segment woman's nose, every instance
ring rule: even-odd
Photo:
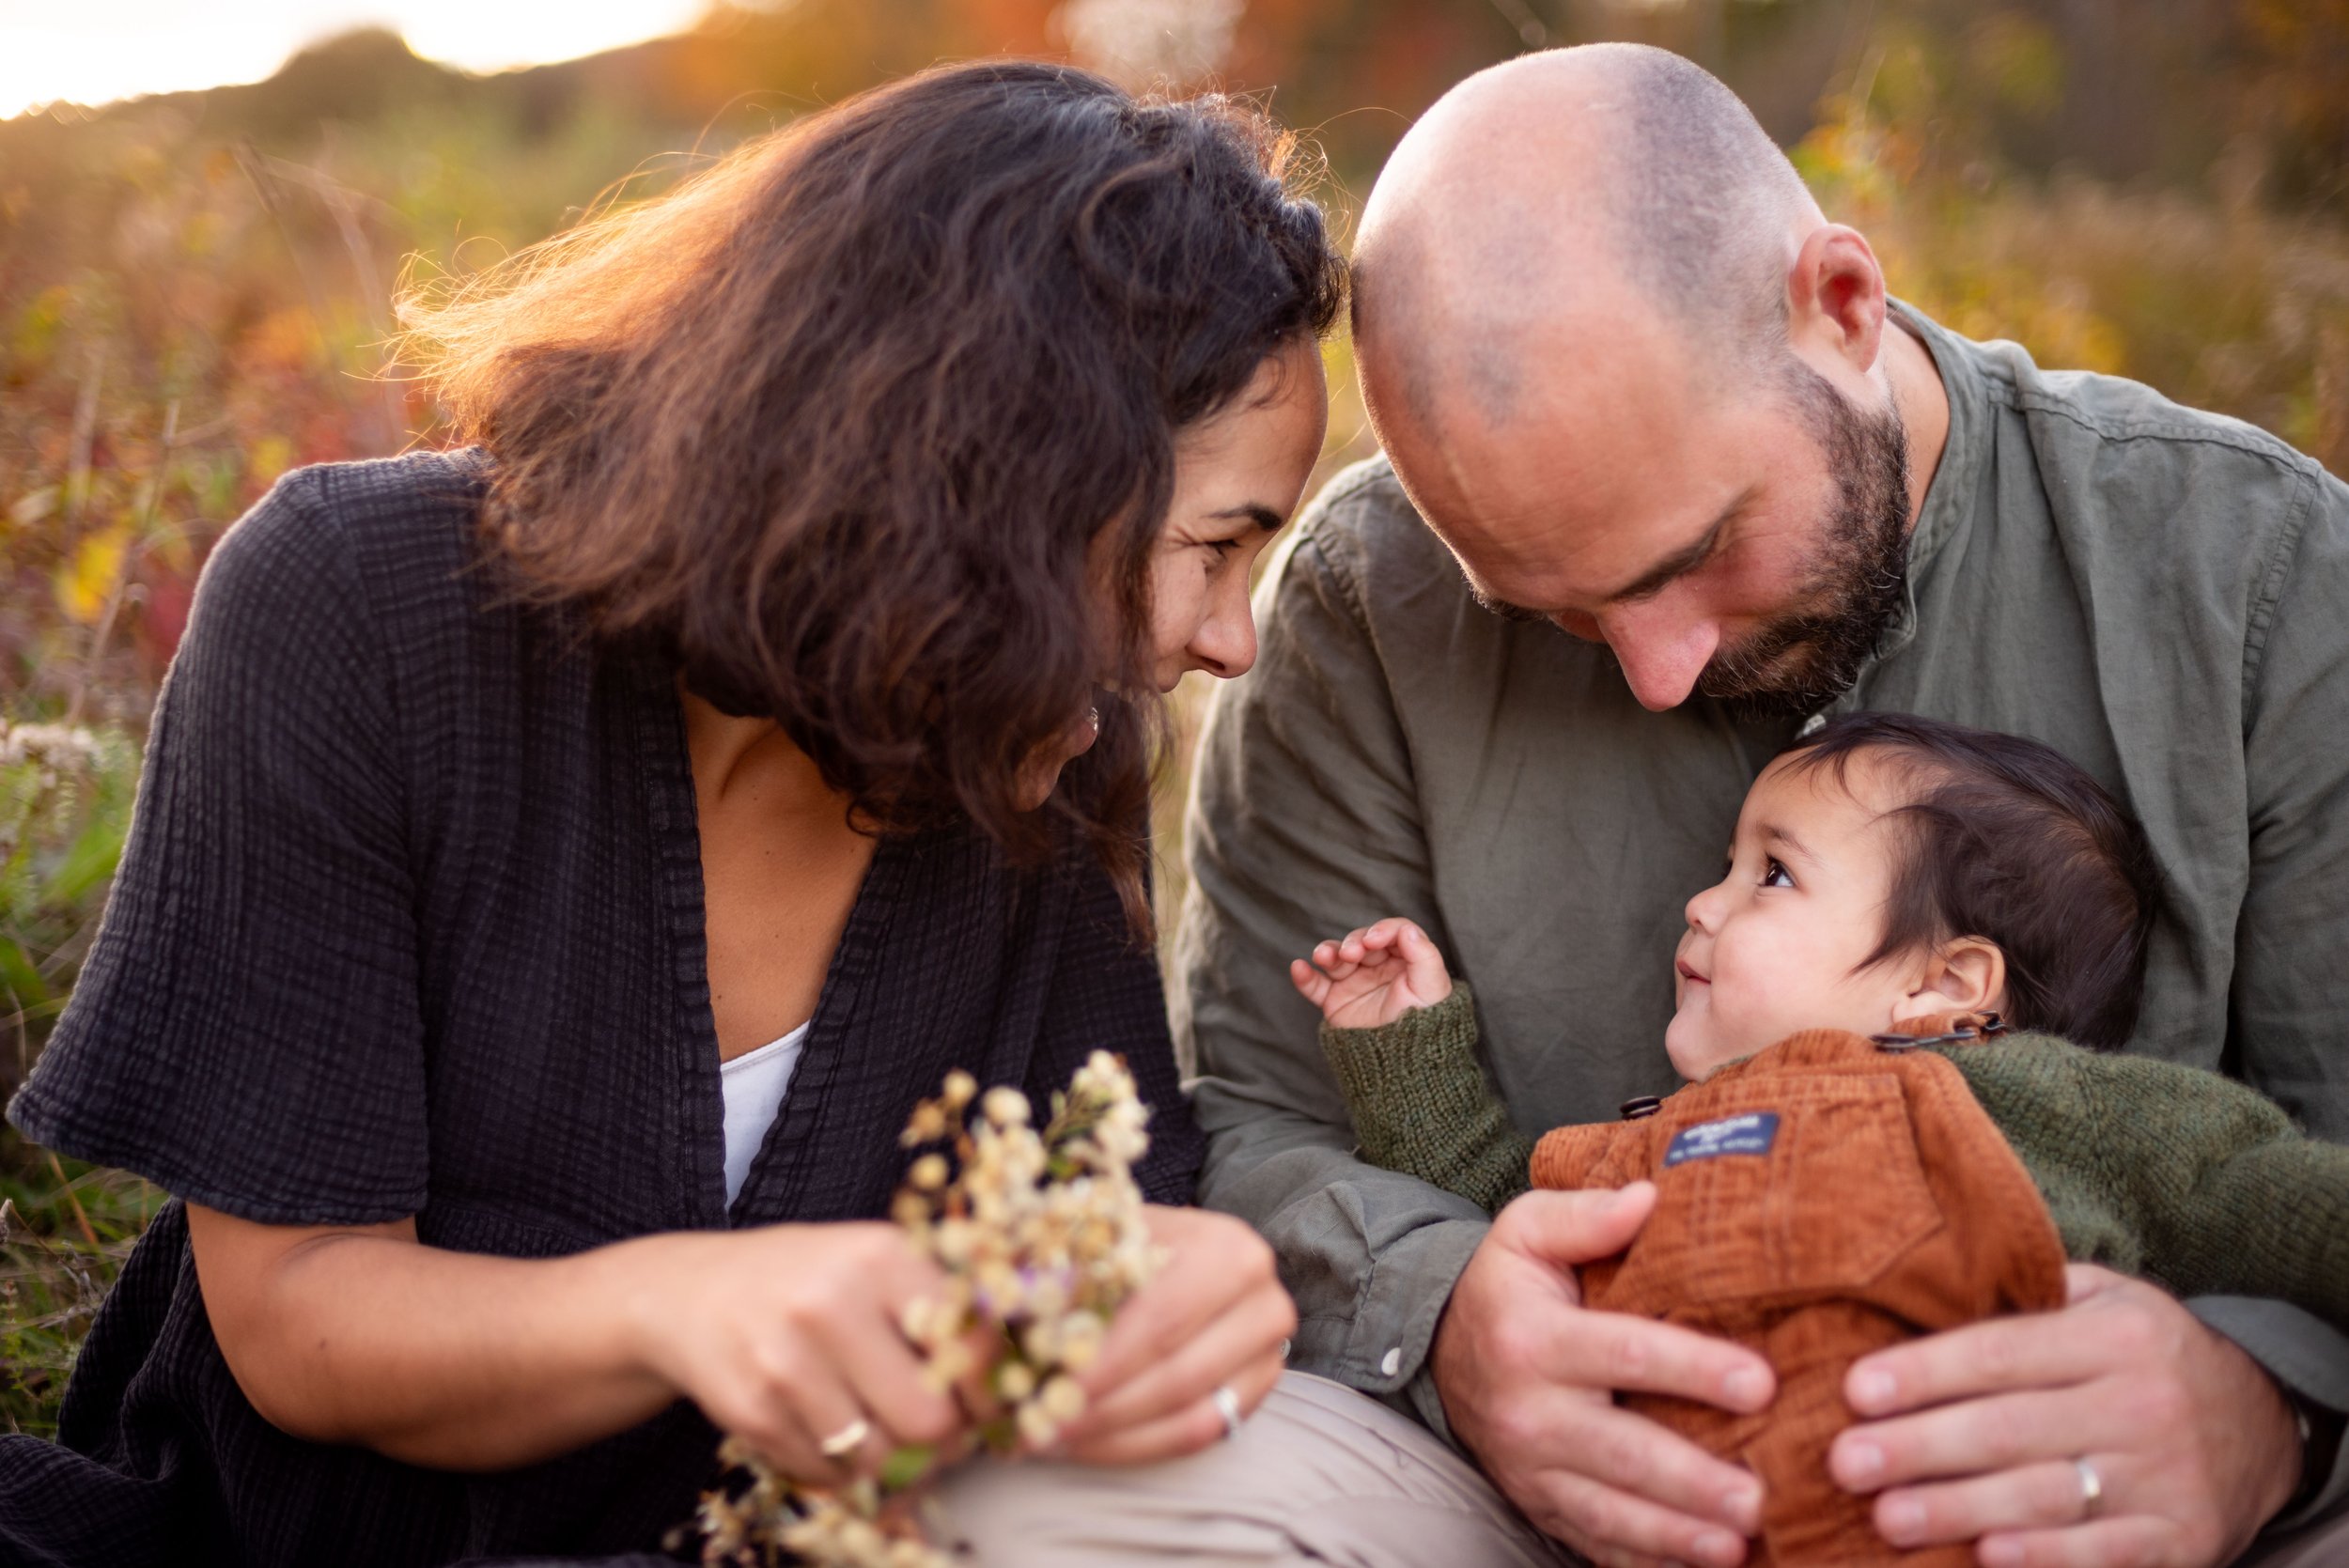
[[[1251,669],[1256,655],[1256,635],[1244,579],[1218,596],[1209,613],[1188,648],[1196,666],[1220,678],[1233,678]]]

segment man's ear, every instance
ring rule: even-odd
[[[1828,224],[1811,231],[1802,244],[1787,275],[1789,340],[1797,350],[1834,355],[1862,376],[1875,368],[1880,355],[1888,308],[1884,273],[1864,237],[1846,225]]]
[[[2002,951],[1995,944],[1976,937],[1961,937],[1945,943],[1929,954],[1912,978],[1911,987],[1894,1006],[1893,1022],[1897,1025],[1918,1018],[1954,1013],[2003,1011],[2006,1004],[2006,965]]]

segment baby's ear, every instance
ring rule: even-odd
[[[2001,948],[1979,937],[1961,937],[1942,944],[1927,956],[1912,983],[1913,987],[1895,1006],[1893,1021],[1897,1024],[1922,1017],[1955,1013],[2004,1011],[2005,1003],[2006,964]]]

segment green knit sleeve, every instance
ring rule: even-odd
[[[1347,1105],[1363,1160],[1409,1174],[1494,1210],[1525,1189],[1532,1141],[1516,1130],[1498,1094],[1490,1088],[1476,1052],[1478,1034],[1470,987],[1456,982],[1451,995],[1431,1008],[1413,1009],[1385,1027],[1361,1029],[1321,1028],[1320,1042]]]
[[[2286,1299],[2349,1331],[2349,1148],[2302,1136],[2283,1110],[2242,1083],[2215,1073],[2143,1057],[2092,1052],[2043,1036],[1947,1051],[2046,1194],[2070,1252],[2155,1277],[2181,1296],[2229,1294]],[[2099,1226],[2126,1233],[2092,1248],[2079,1243]]]

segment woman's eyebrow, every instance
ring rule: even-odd
[[[1207,515],[1213,518],[1251,520],[1259,528],[1268,533],[1276,532],[1283,525],[1285,519],[1272,508],[1260,503],[1247,503],[1218,510]]]

